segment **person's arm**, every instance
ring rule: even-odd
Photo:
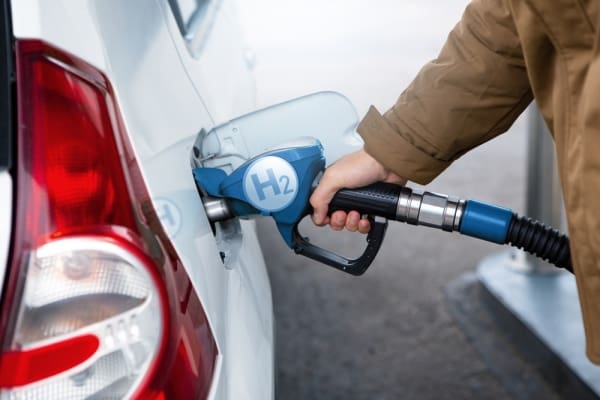
[[[450,34],[438,58],[426,64],[390,110],[382,115],[372,106],[359,125],[358,131],[365,141],[364,151],[379,163],[379,167],[373,167],[370,161],[355,168],[374,171],[365,171],[360,182],[354,182],[351,171],[346,172],[343,163],[335,163],[328,169],[311,199],[315,214],[312,219],[319,225],[330,221],[323,216],[334,193],[343,187],[354,187],[380,180],[380,170],[423,184],[428,183],[465,152],[506,131],[532,100],[532,96],[519,39],[507,0],[475,0],[466,9],[461,20]],[[347,224],[346,214],[340,213],[330,222],[337,229]],[[349,229],[356,230],[353,224]]]

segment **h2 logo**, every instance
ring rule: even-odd
[[[243,185],[245,195],[248,200],[253,206],[262,211],[272,212],[281,210],[293,202],[298,192],[298,177],[293,167],[285,160],[281,158],[273,156],[267,156],[257,160],[251,164],[245,173]]]

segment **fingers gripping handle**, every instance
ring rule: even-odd
[[[340,210],[347,212],[355,210],[362,214],[375,215],[394,220],[396,219],[397,207],[402,189],[402,187],[397,185],[383,183],[379,182],[362,188],[354,189],[342,189],[336,193],[329,206],[330,213]]]

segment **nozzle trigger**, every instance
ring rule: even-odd
[[[350,274],[357,276],[361,275],[368,269],[378,252],[380,248],[384,238],[388,223],[388,219],[381,220],[376,218],[371,221],[371,229],[366,238],[367,246],[365,250],[361,256],[355,259],[349,259],[335,253],[312,244],[309,239],[302,236],[298,230],[298,224],[294,225],[292,233],[292,246],[295,252],[302,255]]]

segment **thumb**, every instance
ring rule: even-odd
[[[313,209],[312,219],[315,225],[325,225],[327,222],[327,218],[328,206],[331,201],[333,197],[335,192],[331,193],[326,190],[319,184],[311,196],[309,201]]]

